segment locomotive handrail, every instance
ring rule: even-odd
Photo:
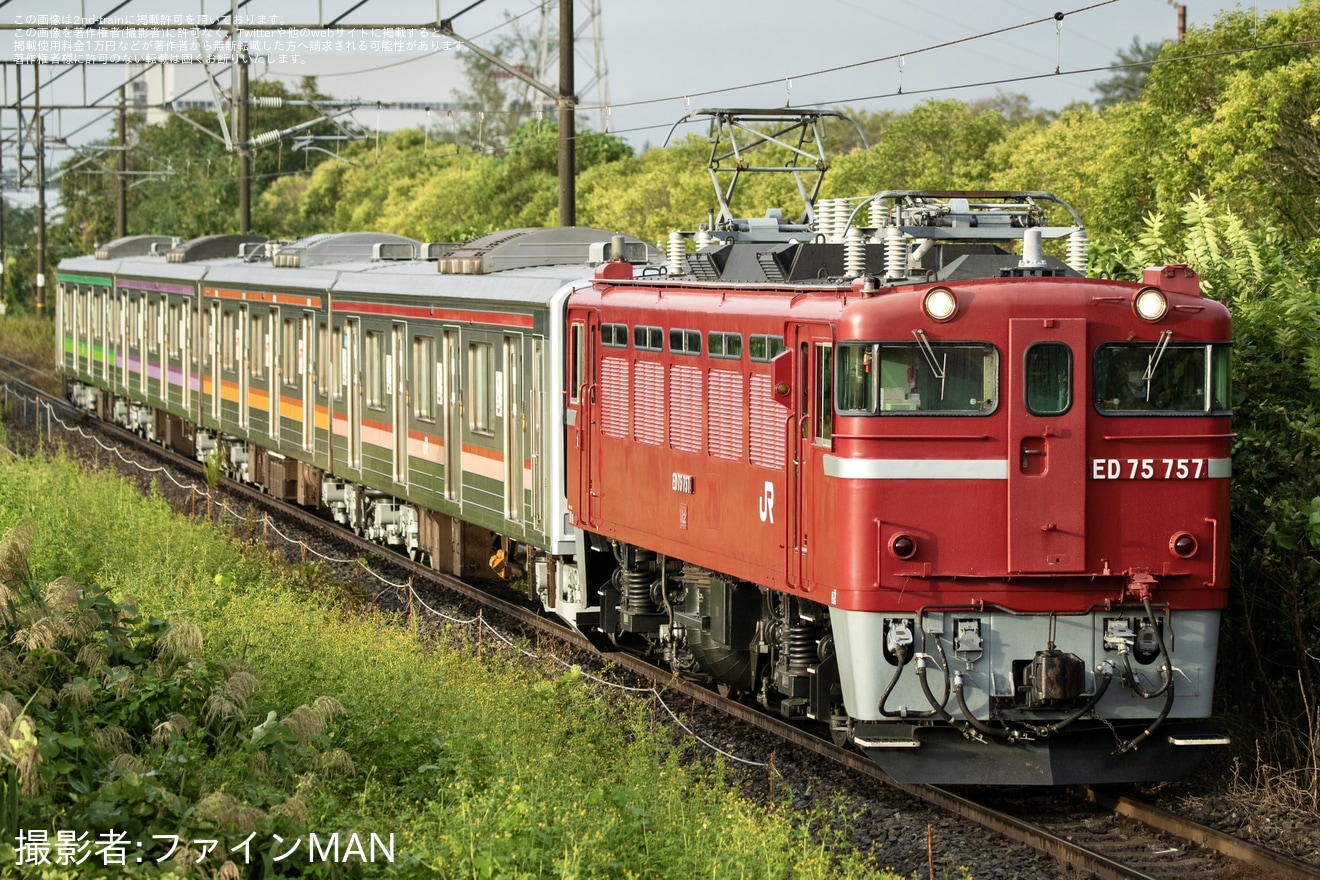
[[[974,440],[983,441],[992,439],[990,434],[970,435],[928,434],[893,434],[885,435],[844,433],[836,431],[833,436],[837,439],[856,440],[922,440],[926,441],[943,440]]]
[[[1212,535],[1212,540],[1211,559],[1218,559],[1219,529],[1219,523],[1217,518],[1209,517],[1204,517],[1205,522],[1211,525]],[[1205,585],[1210,588],[1215,588],[1217,584],[1216,566],[1211,565],[1211,580]]]
[[[1195,439],[1235,439],[1240,435],[1236,432],[1227,432],[1229,433],[1183,434],[1149,435],[1103,435],[1103,439],[1107,441],[1126,440],[1162,440],[1160,441]]]

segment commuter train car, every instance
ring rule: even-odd
[[[644,243],[595,229],[513,230],[447,248],[376,233],[322,236],[294,243],[223,237],[188,243],[137,237],[60,264],[57,330],[69,397],[85,409],[203,458],[217,456],[231,476],[328,512],[345,525],[452,573],[526,578],[529,596],[610,650],[635,650],[794,719],[817,720],[903,781],[1053,784],[1176,779],[1219,737],[1210,721],[1219,618],[1226,604],[1230,452],[1229,317],[1185,266],[1148,270],[1142,284],[1085,278],[1085,234],[1071,209],[1044,193],[894,193],[808,205],[803,221],[720,219],[698,233],[695,253],[672,241],[667,261]],[[1066,261],[1045,254],[1047,239],[1066,241]]]

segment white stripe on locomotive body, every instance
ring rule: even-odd
[[[1008,480],[1008,459],[857,459],[826,455],[823,463],[825,476],[843,479],[870,480]],[[1231,458],[1206,458],[1204,479],[1230,479],[1232,472]],[[1173,461],[1173,459],[1153,458],[1155,462]]]
[[[925,479],[1006,480],[1008,476],[1008,459],[956,459],[928,460],[906,459],[855,459],[826,455],[823,463],[825,476],[848,479],[887,480]]]

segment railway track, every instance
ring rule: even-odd
[[[612,652],[605,656],[607,662],[668,693],[681,695],[844,768],[848,774],[885,784],[937,809],[1053,857],[1068,876],[1110,878],[1266,877],[1275,878],[1320,878],[1320,869],[1131,798],[1085,788],[1071,793],[966,795],[931,786],[902,784],[890,778],[864,756],[752,706],[725,697],[703,685],[682,679],[631,654]],[[513,628],[551,638],[579,650],[596,651],[590,640],[533,608],[395,554],[389,554],[389,564],[407,573],[410,584],[432,584],[468,599],[507,621]],[[0,379],[6,415],[49,439],[84,415],[61,399],[47,394],[31,383],[32,368],[0,355]],[[225,481],[225,491],[316,534],[330,533],[334,542],[351,546],[371,557],[388,553],[381,546],[352,534],[310,511],[277,501],[251,486]],[[202,485],[201,465],[109,423],[93,422],[97,431],[116,443],[133,447]]]

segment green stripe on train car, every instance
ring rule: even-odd
[[[111,284],[111,279],[102,277],[57,274],[56,279],[59,282],[83,283],[92,285],[109,287]]]

